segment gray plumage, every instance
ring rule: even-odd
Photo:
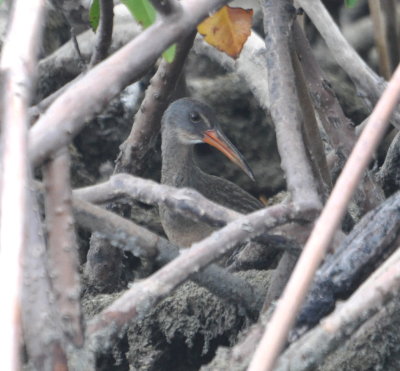
[[[216,122],[215,114],[210,107],[201,102],[186,97],[171,104],[164,114],[162,121],[162,172],[161,183],[178,187],[189,187],[196,190],[209,199],[241,213],[248,213],[263,207],[262,203],[237,185],[225,179],[205,173],[200,169],[196,163],[193,144],[203,142],[204,132],[216,130],[223,139],[240,158],[239,166],[252,177],[251,171],[247,164],[238,152],[222,133]],[[203,223],[196,222],[173,213],[168,208],[160,206],[160,216],[163,227],[170,241],[179,245],[188,247],[194,242],[201,240],[210,234],[215,228]]]

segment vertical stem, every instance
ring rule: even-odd
[[[385,0],[381,2],[384,18],[385,18],[386,33],[388,48],[389,55],[391,66],[391,73],[395,68],[400,60],[400,43],[399,32],[400,32],[397,21],[396,4],[396,0]]]
[[[280,155],[282,168],[285,172],[288,189],[294,202],[300,206],[306,203],[317,208],[321,207],[320,200],[315,181],[307,154],[302,135],[302,117],[295,82],[295,77],[290,52],[290,42],[293,22],[295,18],[295,10],[290,0],[265,0],[262,4],[264,23],[267,62],[268,66],[268,86],[271,103],[271,115],[275,125],[277,142]]]
[[[44,166],[43,176],[46,187],[45,202],[46,220],[48,235],[48,253],[50,262],[49,266],[50,274],[55,300],[56,311],[64,334],[70,343],[79,348],[83,345],[83,333],[80,303],[80,284],[78,271],[79,267],[76,238],[72,213],[72,204],[70,182],[70,154],[65,146],[57,152],[52,160]]]
[[[379,59],[379,69],[382,76],[387,80],[391,77],[391,67],[389,58],[389,54],[385,30],[383,23],[381,7],[381,1],[377,0],[369,0],[368,2],[371,16],[373,24],[374,30],[375,43],[377,48]]]
[[[2,53],[0,64],[2,79],[2,142],[2,168],[0,210],[1,210],[0,223],[0,290],[3,298],[0,310],[1,345],[0,368],[4,370],[16,370],[20,368],[20,353],[19,346],[21,326],[20,320],[21,314],[22,260],[26,243],[27,213],[28,166],[27,149],[28,107],[31,91],[31,87],[36,71],[36,52],[40,34],[44,4],[44,0],[36,0],[24,1],[14,1],[11,21]]]

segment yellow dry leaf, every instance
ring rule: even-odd
[[[197,28],[198,32],[203,35],[206,42],[234,58],[238,57],[244,44],[251,32],[253,10],[248,10],[240,8],[234,8],[227,6],[225,6],[217,12],[203,21]]]

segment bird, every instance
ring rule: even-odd
[[[237,185],[226,179],[206,173],[197,165],[194,147],[197,143],[206,143],[216,148],[238,166],[254,181],[254,176],[252,171],[244,158],[238,150],[229,140],[222,131],[218,123],[214,110],[204,102],[190,98],[182,98],[171,103],[164,113],[161,121],[162,155],[161,183],[179,188],[188,187],[196,190],[210,200],[244,214],[263,208],[263,204],[259,200]],[[216,228],[204,223],[194,221],[177,214],[170,210],[165,205],[159,207],[161,223],[168,238],[171,242],[183,247],[188,247],[210,235]]]

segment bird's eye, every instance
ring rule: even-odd
[[[191,112],[190,115],[190,120],[194,123],[199,123],[201,121],[201,117],[199,113],[197,112]]]

